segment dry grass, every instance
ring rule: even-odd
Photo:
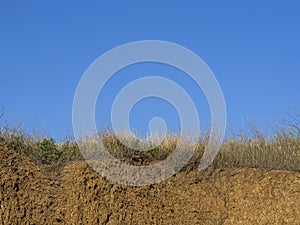
[[[257,127],[250,124],[247,128],[242,130],[237,134],[233,133],[227,137],[223,144],[219,153],[213,163],[212,168],[223,168],[250,167],[256,168],[300,171],[300,114],[296,114],[296,116],[283,120],[282,125],[272,132],[272,135],[264,135]],[[0,129],[0,141],[4,142],[9,148],[29,157],[37,164],[43,167],[56,167],[70,161],[78,161],[83,160],[81,153],[75,140],[70,137],[66,138],[63,142],[57,143],[52,138],[34,133],[29,135],[23,126],[11,126],[7,123],[2,123]],[[120,159],[134,165],[148,165],[164,159],[173,152],[180,140],[179,134],[169,135],[163,138],[157,136],[150,139],[138,140],[129,135],[129,132],[125,131],[114,133],[108,129],[99,133],[103,144],[111,154]],[[201,158],[209,139],[209,132],[205,132],[196,143],[189,137],[184,137],[183,140],[185,147],[192,144],[196,147],[194,154],[183,170],[191,170],[198,167]],[[83,144],[89,150],[96,141],[96,139],[90,138],[84,141]],[[148,151],[138,151],[127,146],[133,146],[133,148],[146,148],[151,149]]]

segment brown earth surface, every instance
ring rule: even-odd
[[[0,145],[0,224],[141,224],[300,224],[300,173],[284,171],[268,171],[246,168],[200,172],[196,170],[188,172],[179,172],[174,176],[160,183],[145,187],[131,187],[117,184],[103,178],[95,172],[84,162],[76,162],[70,163],[63,168],[60,173],[45,173],[29,159]]]

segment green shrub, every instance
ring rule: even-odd
[[[58,150],[55,142],[54,139],[50,138],[51,139],[44,138],[39,144],[38,142],[37,148],[32,154],[33,159],[39,163],[46,165],[50,165],[56,162],[60,159],[61,155],[61,152]]]

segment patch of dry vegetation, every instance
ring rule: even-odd
[[[288,120],[284,120],[284,124],[267,137],[260,131],[255,126],[251,125],[237,134],[233,133],[226,138],[212,166],[214,169],[227,168],[240,168],[249,167],[254,168],[300,171],[300,113]],[[14,150],[23,155],[29,156],[35,163],[44,168],[55,168],[63,166],[67,162],[84,160],[75,140],[69,137],[65,139],[62,143],[57,143],[52,138],[35,134],[28,134],[22,126],[10,126],[6,123],[0,127],[0,138],[9,148]],[[128,132],[121,132],[116,134],[108,129],[99,133],[102,142],[109,152],[117,158],[130,164],[137,165],[149,165],[164,159],[170,155],[176,147],[180,139],[178,134],[168,136],[164,138],[159,137],[153,138],[151,142],[135,139],[130,136]],[[205,132],[195,144],[195,151],[189,162],[182,170],[191,170],[197,168],[209,139],[209,132]],[[142,148],[144,146],[154,146],[148,151],[142,151],[134,150],[126,146],[121,142],[119,137],[134,146]],[[185,146],[191,145],[191,140],[188,136],[183,138]],[[88,146],[93,145],[95,140],[89,139],[82,144]]]

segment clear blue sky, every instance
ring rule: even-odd
[[[98,57],[114,47],[131,41],[154,39],[174,42],[188,48],[200,56],[213,71],[222,88],[226,102],[229,123],[236,127],[240,127],[245,119],[271,124],[273,120],[292,110],[293,107],[300,111],[300,5],[299,1],[156,1],[105,1],[41,1],[8,1],[0,0],[0,107],[4,108],[5,116],[11,121],[22,121],[28,129],[48,129],[50,135],[60,139],[72,131],[72,103],[77,84],[87,67]],[[102,101],[97,104],[96,122],[101,123],[109,118],[109,111],[114,95],[127,83],[142,74],[155,73],[172,77],[190,91],[199,107],[201,120],[207,121],[210,115],[208,106],[201,91],[195,89],[191,83],[171,69],[156,65],[147,64],[143,67],[129,68],[124,73],[134,75],[121,78],[115,77],[103,92]],[[132,110],[132,122],[135,127],[145,129],[146,120],[154,116],[167,116],[166,121],[171,128],[178,125],[176,112],[170,106],[157,99],[143,101]]]

